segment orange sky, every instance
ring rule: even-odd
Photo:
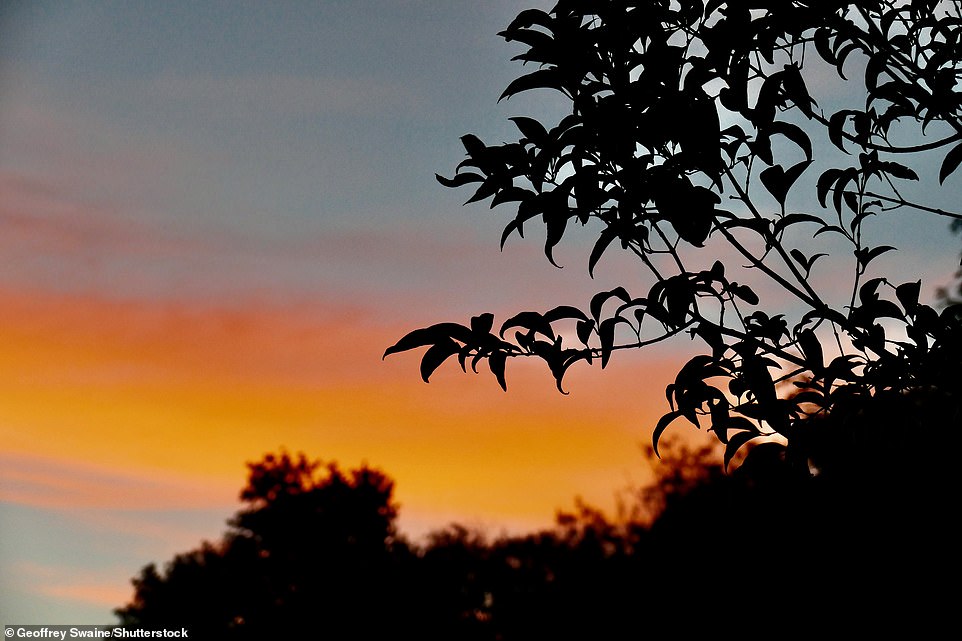
[[[403,513],[414,530],[441,525],[447,517],[517,526],[549,523],[555,508],[570,507],[576,494],[610,507],[615,491],[646,477],[640,449],[664,403],[662,391],[672,369],[616,362],[603,373],[587,370],[571,375],[569,396],[560,396],[546,372],[532,362],[509,368],[509,393],[502,392],[490,376],[462,375],[456,366],[443,368],[429,386],[417,378],[415,353],[380,360],[384,348],[409,328],[377,325],[364,311],[346,312],[308,305],[289,308],[234,305],[230,308],[154,302],[119,302],[86,297],[0,292],[0,375],[8,383],[0,389],[0,404],[4,409],[0,435],[8,456],[72,461],[140,478],[175,481],[215,503],[235,496],[245,478],[241,463],[282,447],[352,466],[366,460],[396,478]],[[26,482],[28,489],[6,493],[5,499],[43,502],[39,488]],[[73,479],[46,479],[48,491],[67,491]],[[117,500],[150,502],[150,492],[140,492]],[[182,501],[191,505],[198,497],[184,494]],[[94,487],[84,500],[96,500]]]

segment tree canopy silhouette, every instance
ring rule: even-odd
[[[917,542],[909,533],[919,522],[901,510],[875,511],[864,521],[865,508],[837,483],[806,484],[782,464],[771,465],[772,448],[764,449],[732,473],[724,473],[717,448],[686,449],[673,444],[664,449],[654,482],[629,494],[617,519],[580,502],[574,511],[559,513],[553,529],[493,539],[457,524],[431,533],[420,546],[408,542],[394,528],[398,509],[392,498],[393,481],[383,473],[366,467],[348,472],[299,457],[269,455],[253,465],[241,496],[246,503],[220,541],[177,556],[160,571],[151,563],[134,580],[134,599],[117,612],[122,624],[143,627],[187,626],[196,639],[255,639],[308,634],[325,638],[368,640],[412,637],[437,641],[639,638],[645,634],[735,630],[817,629],[829,623],[836,630],[932,631],[951,610],[952,591],[932,582],[930,574],[948,574],[944,559],[917,549],[918,567],[906,567],[904,557],[886,546],[888,541]],[[777,555],[774,545],[790,542],[797,547],[793,556]],[[909,596],[893,587],[912,579]]]
[[[353,638],[384,638],[404,620],[410,606],[401,578],[408,555],[406,543],[396,537],[397,506],[393,501],[393,481],[380,472],[365,466],[345,474],[334,463],[324,468],[317,462],[283,453],[249,465],[250,476],[240,496],[247,506],[230,521],[230,529],[219,544],[206,543],[195,551],[177,556],[161,574],[152,563],[134,580],[135,596],[131,603],[116,612],[123,624],[143,626],[186,625],[197,638],[236,639],[274,638],[313,629],[351,630]]]
[[[920,280],[878,270],[895,248],[872,239],[880,227],[930,216],[938,225],[962,215],[943,208],[938,191],[962,163],[962,95],[959,91],[962,14],[960,3],[926,0],[788,1],[764,3],[687,0],[560,0],[551,11],[523,10],[500,35],[523,49],[514,59],[535,66],[509,84],[500,98],[538,89],[561,94],[570,110],[554,123],[516,116],[517,140],[491,145],[471,134],[461,137],[467,156],[451,177],[437,176],[442,186],[474,189],[467,202],[487,201],[515,212],[504,228],[502,242],[536,224],[543,226],[545,257],[554,264],[554,250],[577,226],[585,227],[595,240],[586,261],[590,274],[615,247],[635,257],[642,269],[639,281],[595,294],[585,306],[561,305],[545,311],[523,311],[497,325],[489,312],[463,323],[445,322],[412,331],[386,350],[385,356],[425,347],[419,370],[425,382],[446,360],[455,359],[464,370],[485,363],[504,389],[508,361],[519,358],[542,359],[561,390],[566,372],[579,362],[607,364],[619,350],[635,350],[685,334],[700,341],[704,352],[690,359],[667,388],[669,408],[653,428],[654,446],[676,420],[709,428],[726,447],[726,464],[749,443],[773,441],[798,473],[808,475],[815,459],[828,456],[811,448],[836,444],[850,456],[897,461],[919,439],[955,438],[960,403],[946,397],[962,386],[960,305],[938,309],[924,303]],[[945,414],[918,432],[903,424],[877,430],[860,420],[858,437],[842,429],[869,399],[919,397],[941,389]],[[838,414],[826,439],[810,434],[811,418]],[[927,173],[919,169],[934,162],[939,169]]]

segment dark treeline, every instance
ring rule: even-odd
[[[456,524],[430,535],[424,544],[413,544],[397,531],[393,481],[381,471],[365,467],[347,472],[284,453],[253,463],[241,498],[245,503],[221,540],[176,557],[161,570],[151,564],[136,577],[133,601],[116,612],[124,624],[188,626],[193,638],[234,639],[277,638],[306,632],[333,639],[585,639],[640,638],[652,632],[769,630],[774,634],[795,630],[824,631],[911,630],[914,635],[951,615],[949,582],[957,580],[957,501],[953,441],[959,418],[958,400],[900,397],[873,401],[852,414],[811,420],[811,442],[824,432],[834,435],[822,446],[808,445],[808,451],[823,451],[802,471],[781,446],[759,445],[744,464],[726,472],[710,450],[669,449],[656,483],[635,493],[621,518],[613,519],[586,505],[559,515],[554,528],[533,534],[492,539]],[[880,439],[864,436],[907,427],[933,435],[893,460],[891,454],[905,444],[892,438],[889,452],[875,452]]]

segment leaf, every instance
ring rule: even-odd
[[[659,420],[653,431],[652,440],[654,453],[660,458],[661,458],[658,448],[658,444],[661,437],[664,432],[670,424],[672,422],[679,417],[682,416],[682,412],[678,410],[674,410],[663,415]]]
[[[500,241],[500,249],[503,251],[507,240],[512,232],[517,232],[522,238],[524,237],[522,225],[516,220],[512,220],[504,228]]]
[[[842,172],[834,187],[833,204],[837,213],[841,214],[842,206],[842,199],[846,193],[845,189],[849,182],[857,182],[859,177],[858,171],[854,168],[848,168]]]
[[[878,76],[886,72],[886,67],[889,61],[888,57],[880,53],[869,57],[865,70],[865,86],[870,92],[876,89],[878,85]],[[891,13],[893,17],[899,12],[893,11]]]
[[[472,335],[470,329],[455,323],[440,323],[427,328],[414,330],[403,337],[396,343],[384,352],[382,359],[390,355],[429,345],[435,344],[442,341],[446,338],[454,338],[464,343],[471,343]]]
[[[693,329],[694,333],[704,340],[712,349],[713,356],[720,359],[726,348],[725,342],[718,326],[709,322],[702,321]]]
[[[511,41],[510,33],[529,28],[536,25],[551,28],[553,20],[548,13],[539,9],[527,9],[522,11],[518,14],[501,34],[506,40]]]
[[[921,280],[915,282],[905,283],[896,287],[896,296],[907,313],[911,313],[916,308],[918,304],[921,284]]]
[[[466,172],[464,173],[459,173],[450,179],[440,175],[441,174],[435,174],[436,180],[445,187],[456,188],[469,183],[477,182],[481,182],[485,179],[483,177],[474,173]]]
[[[862,248],[856,252],[856,256],[859,263],[864,267],[868,265],[873,259],[885,252],[896,249],[895,247],[886,245],[884,246],[880,246],[873,248]]]
[[[824,224],[823,220],[815,215],[804,213],[792,213],[780,218],[774,223],[773,232],[774,236],[779,236],[780,232],[789,226],[799,223],[806,222],[810,222]]]
[[[884,278],[874,278],[865,282],[859,289],[859,299],[862,304],[869,304],[878,300],[879,298],[877,291],[880,285],[884,282]]]
[[[774,165],[760,172],[759,178],[765,187],[780,205],[784,206],[784,202],[787,195],[788,187],[785,180],[785,173],[783,167],[779,165]]]
[[[827,206],[827,197],[832,188],[843,175],[843,170],[835,168],[831,168],[822,173],[817,182],[817,196],[820,204],[823,208]]]
[[[731,462],[738,450],[751,440],[759,436],[759,432],[745,431],[741,431],[729,437],[726,447],[723,460],[724,469],[727,470]]]
[[[808,91],[803,77],[797,64],[785,64],[783,75],[782,89],[788,97],[799,109],[807,118],[811,118],[813,114],[812,108],[815,104]]]
[[[795,261],[802,267],[804,268],[806,277],[808,276],[815,261],[819,258],[828,255],[825,253],[819,253],[812,256],[811,258],[807,258],[800,250],[794,248],[790,250],[790,254]]]
[[[825,225],[820,229],[813,234],[813,237],[817,237],[819,234],[830,232],[839,233],[844,236],[849,237],[848,233],[842,228],[836,225]]]
[[[713,422],[711,430],[715,432],[716,436],[723,444],[727,444],[729,440],[728,434],[729,430],[750,432],[757,435],[759,432],[758,428],[748,419],[742,416],[730,416],[726,404],[725,409],[726,416],[720,420],[715,420],[713,413]]]
[[[949,175],[955,171],[962,162],[962,142],[951,149],[946,155],[942,163],[939,175],[939,181],[941,185]]]
[[[812,368],[813,372],[819,372],[824,366],[823,353],[820,342],[812,329],[807,329],[799,334],[798,339],[801,350]]]
[[[808,261],[805,266],[806,273],[805,275],[807,278],[811,271],[811,269],[815,261],[821,257],[829,255],[826,253],[817,253],[812,256]]]
[[[839,149],[844,152],[848,153],[844,147],[844,129],[845,123],[848,117],[856,113],[851,110],[842,110],[833,114],[829,120],[829,137],[831,142]]]
[[[820,27],[815,31],[814,38],[815,48],[817,52],[822,59],[827,62],[834,65],[836,61],[836,56],[830,45],[830,38],[833,33],[828,27]]]
[[[468,204],[480,201],[496,194],[500,186],[498,181],[489,177],[482,184],[475,192],[464,204]]]
[[[617,230],[609,226],[604,229],[599,236],[590,254],[588,265],[589,276],[593,279],[593,270],[601,256],[610,244],[618,235]]]
[[[811,141],[809,137],[802,128],[794,124],[782,121],[774,121],[769,128],[769,134],[781,134],[799,146],[805,154],[807,160],[812,160],[813,156],[813,150]]]
[[[537,146],[542,146],[544,141],[548,138],[548,133],[542,124],[538,121],[532,118],[519,116],[509,118],[517,126],[519,130],[526,138]]]
[[[514,95],[528,90],[545,88],[563,91],[563,87],[561,82],[562,78],[558,69],[554,68],[546,68],[537,70],[528,74],[521,76],[510,83],[499,98],[499,102]]]
[[[909,180],[914,180],[918,182],[919,178],[915,171],[902,164],[890,161],[878,162],[878,169],[894,177]]]
[[[475,134],[465,134],[460,139],[469,156],[474,157],[482,155],[488,147]]]
[[[502,390],[506,391],[505,367],[507,355],[503,352],[494,352],[488,356],[489,369],[496,378]]]
[[[710,273],[713,279],[720,281],[724,279],[725,269],[724,265],[720,260],[715,260],[710,270]]]
[[[550,323],[540,313],[531,311],[523,311],[510,318],[504,322],[499,331],[499,334],[502,338],[508,329],[516,327],[520,327],[535,333],[539,333],[554,341],[555,335]]]
[[[765,78],[760,88],[752,117],[753,122],[760,127],[773,122],[776,114],[776,110],[780,101],[779,90],[783,85],[785,75],[785,71],[779,71]]]
[[[800,176],[811,164],[811,160],[807,160],[794,165],[785,171],[780,165],[775,165],[761,172],[759,177],[766,188],[776,199],[780,205],[784,207],[785,202],[787,195],[791,188]]]
[[[850,210],[855,213],[859,213],[859,195],[854,192],[848,191],[841,192],[845,202],[845,203]],[[854,230],[854,224],[853,226],[853,232]]]
[[[506,188],[500,189],[494,196],[490,204],[491,209],[501,204],[509,202],[523,202],[535,194],[530,190],[518,187],[512,185]]]
[[[731,283],[731,293],[751,305],[756,305],[759,303],[759,299],[756,293],[747,285],[740,285],[736,283]]]
[[[545,255],[553,266],[561,268],[555,260],[553,254],[554,247],[558,245],[563,237],[567,227],[568,217],[568,211],[562,212],[553,212],[550,216],[545,212],[544,219],[546,230],[546,238],[544,248]]]
[[[430,377],[433,373],[446,359],[460,351],[461,346],[449,338],[445,338],[435,344],[426,351],[422,358],[420,366],[420,373],[423,381],[427,383]]]
[[[620,323],[628,323],[626,319],[618,316],[606,319],[600,323],[599,330],[599,336],[601,347],[601,368],[605,368],[609,360],[614,344],[616,326]]]
[[[580,309],[569,305],[560,305],[548,311],[543,315],[545,320],[550,323],[554,322],[561,319],[577,319],[583,321],[588,321],[589,317]]]
[[[849,54],[860,47],[859,43],[855,42],[850,42],[840,47],[835,51],[836,61],[835,63],[837,72],[842,79],[847,81],[848,80],[843,71],[844,63]]]
[[[585,320],[577,323],[576,328],[576,332],[580,341],[587,346],[595,327],[594,323],[589,320]]]
[[[483,337],[491,332],[493,326],[494,316],[492,313],[485,313],[474,317],[470,321],[472,333],[479,337]]]
[[[624,287],[619,286],[609,291],[601,292],[593,296],[590,303],[590,312],[595,321],[599,320],[604,303],[612,297],[616,297],[620,299],[625,303],[629,303],[632,299]]]

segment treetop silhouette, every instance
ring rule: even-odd
[[[411,555],[406,543],[398,538],[396,528],[397,506],[393,499],[394,482],[380,471],[364,466],[345,473],[335,464],[324,466],[305,457],[280,453],[248,465],[250,473],[240,498],[247,504],[229,523],[228,531],[218,543],[204,543],[200,548],[175,557],[161,572],[151,563],[134,580],[134,600],[116,611],[122,624],[140,626],[188,626],[193,637],[204,639],[258,639],[322,628],[331,631],[352,630],[352,638],[382,638],[403,623],[411,606],[401,582]]]
[[[959,91],[962,14],[961,3],[911,0],[803,1],[764,3],[687,0],[560,0],[551,11],[523,10],[500,35],[524,48],[514,59],[535,67],[508,84],[500,99],[536,89],[561,94],[571,110],[556,122],[516,116],[517,140],[489,145],[470,133],[460,139],[468,155],[451,177],[436,176],[442,186],[474,189],[467,202],[487,201],[514,211],[500,242],[537,224],[543,227],[547,260],[573,227],[586,227],[595,239],[586,266],[592,275],[606,253],[618,248],[638,259],[640,281],[595,294],[585,307],[565,304],[546,311],[523,311],[496,326],[492,313],[478,314],[466,324],[445,322],[412,331],[386,350],[385,356],[424,347],[419,371],[425,382],[448,358],[476,371],[484,362],[504,389],[509,359],[536,358],[545,362],[560,391],[568,368],[583,362],[604,367],[617,351],[641,349],[683,334],[700,341],[704,352],[685,363],[665,392],[670,408],[653,427],[654,446],[675,420],[709,428],[726,447],[725,465],[748,443],[775,441],[791,464],[806,475],[815,456],[810,417],[858,412],[866,400],[961,388],[962,334],[959,304],[937,309],[924,303],[919,279],[878,272],[879,258],[896,248],[872,240],[870,220],[884,225],[903,215],[962,220],[929,197],[962,165],[962,95]],[[899,431],[865,437],[884,441],[886,457],[918,435]],[[937,160],[938,176],[920,175],[916,169],[925,157]],[[830,81],[845,92],[822,94]],[[957,400],[946,411],[958,416]]]

